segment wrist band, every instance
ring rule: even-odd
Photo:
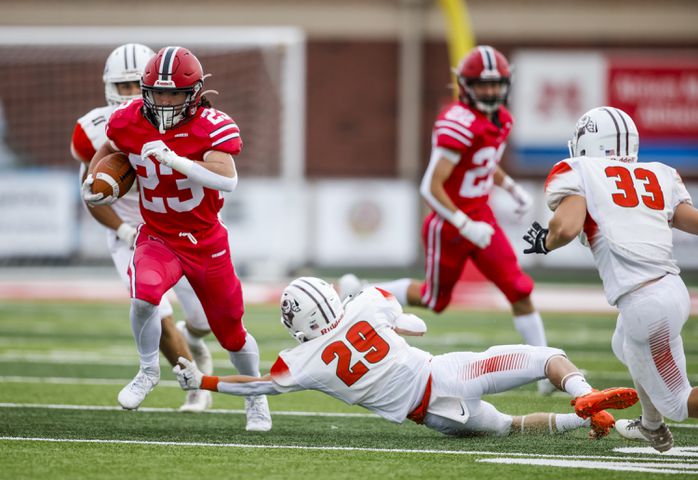
[[[214,391],[218,391],[219,376],[210,376],[204,375],[201,382],[200,389],[202,389]]]
[[[455,210],[457,211],[453,212],[448,220],[451,224],[459,230],[469,221],[469,217],[465,213],[460,210]]]

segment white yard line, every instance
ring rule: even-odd
[[[23,408],[46,409],[82,410],[86,411],[122,411],[123,409],[117,406],[58,404],[18,403],[0,402],[0,408]],[[272,414],[282,416],[332,417],[345,418],[380,418],[377,414],[368,413],[315,412],[299,411],[284,411],[274,410]],[[158,413],[179,413],[178,408],[143,407],[138,409],[139,412]],[[229,409],[208,409],[203,413],[216,414],[244,414],[245,410]],[[698,424],[667,424],[672,428],[698,429]],[[636,447],[641,449],[637,453],[643,453],[652,452],[652,449],[647,450],[642,447]],[[635,453],[633,450],[628,450],[627,453]],[[177,386],[176,382],[171,382]],[[689,446],[684,452],[689,450]]]
[[[0,408],[20,408],[77,410],[92,411],[124,411],[120,406],[81,405],[51,404],[16,403],[0,403]],[[327,412],[279,411],[275,409],[272,414],[282,416],[332,417],[345,418],[379,418],[377,415],[369,413],[351,413]],[[159,413],[179,413],[178,408],[167,408],[143,407],[138,409],[138,412]],[[245,414],[245,410],[227,409],[208,409],[202,413],[228,414]]]
[[[653,458],[632,456],[572,455],[536,454],[517,452],[485,451],[452,450],[418,449],[402,449],[330,446],[276,445],[233,443],[184,442],[129,440],[57,438],[0,436],[0,441],[24,441],[70,443],[124,444],[195,447],[212,447],[262,449],[277,449],[302,450],[375,452],[380,453],[432,454],[453,455],[464,455],[524,457],[529,458],[559,459],[566,460],[577,459],[624,461],[653,462],[681,462],[680,458],[664,458],[666,454]],[[691,468],[698,468],[698,465],[689,464]]]

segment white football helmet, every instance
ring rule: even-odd
[[[109,105],[118,105],[131,99],[140,97],[140,95],[130,96],[119,95],[115,84],[123,82],[140,82],[144,70],[149,59],[155,55],[154,51],[148,47],[141,44],[131,43],[122,45],[113,50],[106,60],[103,76],[103,80],[105,85],[105,97]]]
[[[281,322],[294,338],[300,343],[316,338],[332,330],[336,327],[343,316],[344,310],[338,294],[332,286],[319,278],[309,277],[300,277],[291,282],[283,291],[280,302],[281,314]]]
[[[637,162],[639,147],[639,135],[637,127],[631,117],[620,109],[608,106],[603,106],[589,110],[577,121],[574,134],[568,144],[569,151],[571,157],[587,156],[592,157],[607,157],[617,160],[628,162]]]

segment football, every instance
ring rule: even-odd
[[[93,172],[94,181],[92,185],[92,193],[103,193],[105,197],[112,195],[117,198],[119,198],[126,194],[131,188],[136,178],[136,172],[131,166],[126,154],[120,152],[116,152],[103,157],[97,164]]]

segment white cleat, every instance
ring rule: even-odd
[[[551,396],[555,392],[559,390],[551,383],[549,379],[545,378],[547,379],[542,379],[537,382],[537,390],[539,395],[544,396]]]
[[[213,363],[211,354],[203,339],[199,339],[192,345],[188,340],[192,337],[186,330],[186,325],[184,321],[178,321],[176,324],[176,328],[181,332],[187,341],[188,346],[192,354],[193,359],[200,371],[206,375],[212,375],[213,371]]]
[[[247,422],[246,427],[246,431],[256,431],[265,432],[271,430],[272,426],[272,421],[266,396],[262,395],[254,396],[245,397],[245,406]]]
[[[133,380],[126,385],[118,394],[118,402],[124,409],[131,410],[137,409],[147,396],[159,382],[159,372],[146,372],[141,368]]]
[[[339,278],[337,286],[338,292],[340,296],[340,300],[343,301],[350,296],[353,296],[360,292],[365,286],[365,282],[361,281],[356,275],[350,273],[346,274]]]
[[[641,441],[650,444],[656,451],[663,452],[670,450],[673,446],[673,437],[669,429],[663,422],[657,430],[650,430],[644,427],[641,423],[641,417],[633,420],[621,419],[616,421],[615,426],[616,431],[625,439]]]
[[[206,390],[191,390],[187,392],[185,402],[179,409],[180,412],[195,413],[199,413],[204,411],[211,407],[212,403],[212,396],[210,391]]]

